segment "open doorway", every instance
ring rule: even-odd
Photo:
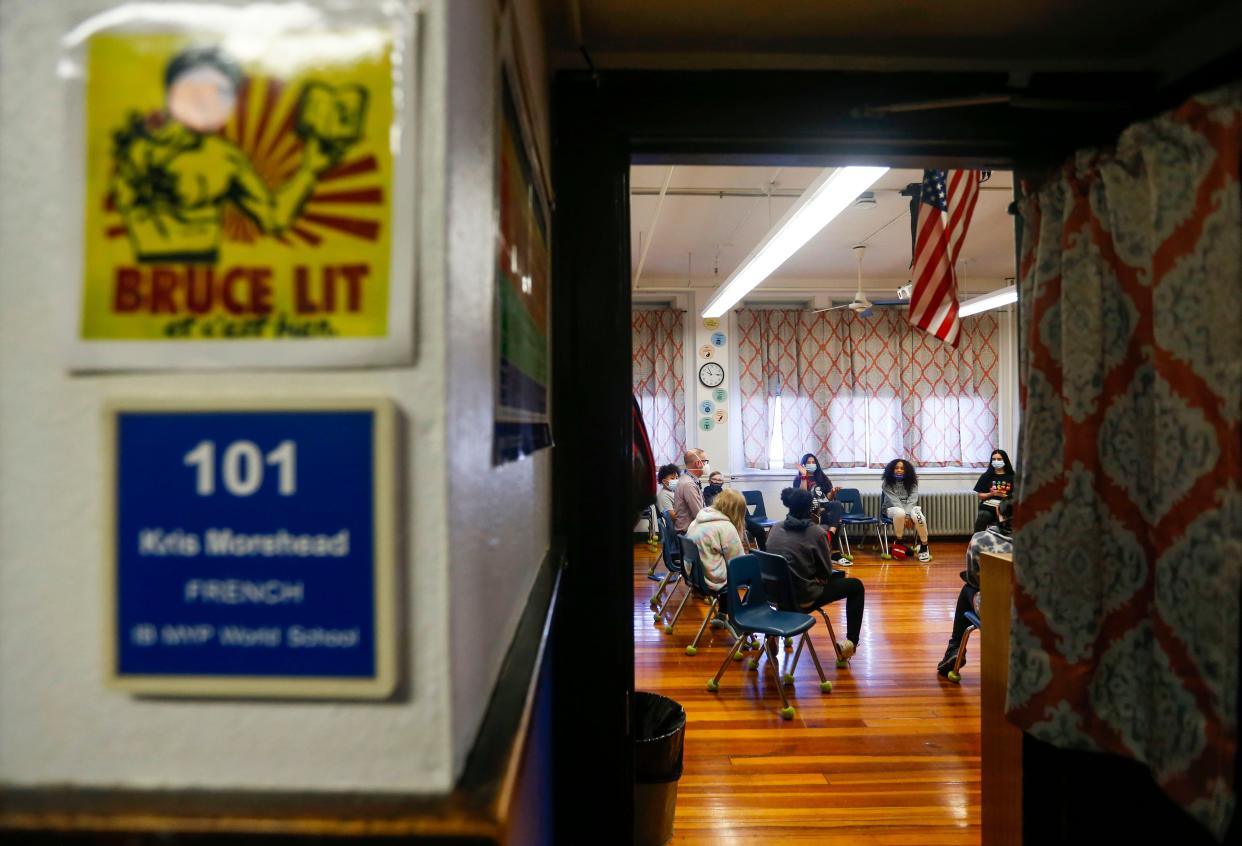
[[[956,262],[957,296],[969,306],[953,346],[910,323],[912,253],[924,170],[898,167],[883,173],[750,292],[718,317],[704,317],[718,293],[746,271],[747,262],[788,228],[790,211],[838,168],[642,164],[629,171],[633,381],[661,478],[659,501],[673,519],[635,525],[633,625],[635,686],[682,702],[688,719],[674,843],[735,836],[782,843],[832,834],[862,840],[880,833],[912,843],[980,842],[980,700],[977,640],[958,663],[950,636],[981,500],[974,489],[990,475],[994,449],[1013,455],[1017,429],[1016,348],[1012,307],[987,300],[1012,286],[1015,262],[1012,172],[992,171],[983,178]],[[740,492],[748,509],[741,544],[757,551],[770,533],[796,572],[823,565],[857,588],[840,594],[808,633],[809,650],[795,637],[772,653],[750,647],[713,603],[723,592],[702,589],[724,562],[710,561],[729,507],[711,505],[723,489]],[[910,526],[909,557],[897,549],[881,494],[885,468],[901,457],[917,475],[922,527]],[[792,486],[818,491],[813,522],[825,549],[804,558],[804,524],[781,495]],[[699,542],[698,563],[677,562],[683,536]],[[695,520],[683,512],[697,501],[682,486],[698,492],[706,507]],[[851,510],[845,525],[829,517],[838,506]]]

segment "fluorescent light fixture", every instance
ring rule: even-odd
[[[825,171],[809,186],[799,199],[730,276],[720,286],[702,313],[702,317],[720,317],[771,274],[888,171],[888,167],[845,167]]]
[[[961,303],[959,307],[959,317],[964,317],[1017,302],[1017,291],[1015,285],[1011,285],[996,291],[970,299]]]

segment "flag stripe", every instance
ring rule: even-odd
[[[962,249],[978,198],[981,176],[979,171],[925,171],[916,230],[909,318],[912,324],[956,347],[960,336],[960,319],[955,265]]]

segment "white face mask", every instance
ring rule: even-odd
[[[806,469],[808,473],[815,473],[818,469],[816,463],[806,463]]]
[[[678,485],[678,479],[673,479],[667,483],[667,488],[671,491],[676,489]]]
[[[995,460],[991,462],[993,468],[999,470],[1004,469],[1005,463],[1001,460]]]
[[[702,466],[702,471],[704,476],[709,476],[711,471],[710,468],[710,462],[704,462]]]

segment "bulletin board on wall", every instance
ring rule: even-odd
[[[518,460],[552,445],[551,414],[550,258],[551,242],[548,186],[536,146],[518,53],[511,5],[501,17],[499,63],[495,189],[497,215],[494,318],[495,384],[493,463],[500,464]]]
[[[64,36],[61,66],[71,106],[68,156],[74,185],[80,185],[81,263],[67,359],[72,370],[356,366],[409,363],[413,353],[416,101],[415,6],[369,0],[310,4],[304,6],[122,5],[85,20]]]

